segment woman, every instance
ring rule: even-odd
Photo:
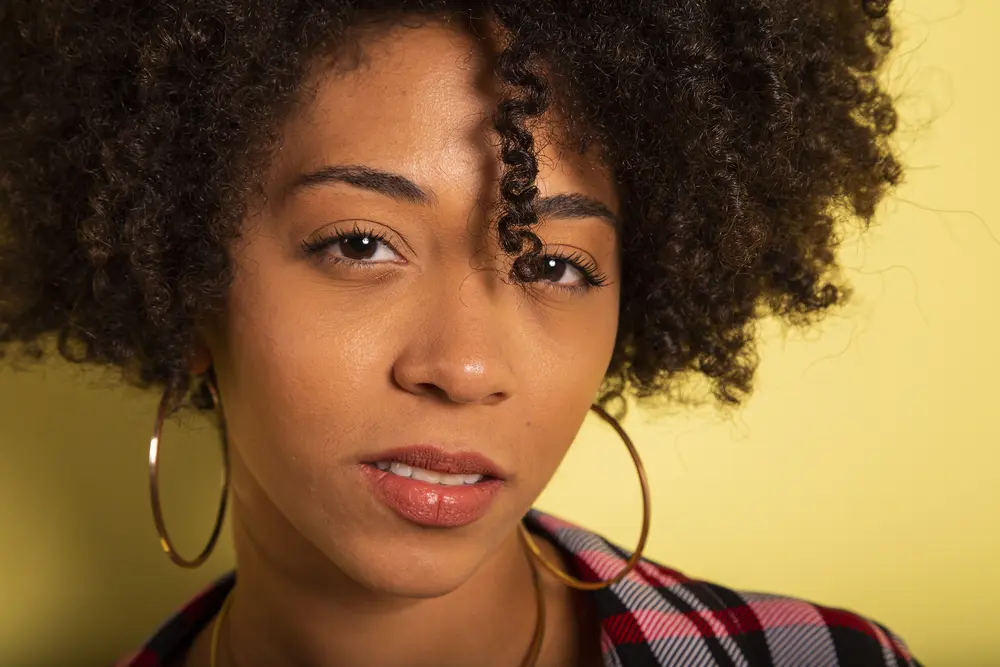
[[[873,620],[793,599],[735,592],[639,558],[616,545],[531,509],[589,412],[622,397],[679,396],[684,378],[703,375],[722,404],[737,404],[752,388],[754,323],[767,313],[806,323],[841,301],[845,291],[835,280],[836,213],[867,219],[901,172],[887,142],[894,125],[893,106],[874,78],[892,40],[885,3],[857,0],[551,2],[175,1],[24,0],[5,3],[2,20],[0,335],[8,350],[39,354],[51,335],[70,360],[119,366],[129,380],[165,391],[151,450],[154,514],[167,552],[179,565],[196,566],[210,553],[217,531],[200,557],[177,554],[161,517],[155,482],[163,420],[184,402],[215,412],[228,456],[237,570],[198,597],[123,664],[180,666],[325,665],[401,666],[614,665],[917,665],[902,640]]]

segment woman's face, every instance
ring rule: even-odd
[[[501,545],[548,482],[578,431],[609,364],[617,326],[619,273],[614,215],[618,205],[609,173],[592,157],[561,149],[538,129],[542,223],[536,229],[550,258],[542,281],[522,287],[507,280],[509,262],[490,231],[495,216],[500,165],[490,119],[497,101],[490,58],[481,42],[465,32],[437,23],[418,28],[396,28],[364,44],[364,56],[356,67],[324,70],[315,77],[315,89],[288,121],[265,184],[266,202],[247,219],[243,238],[233,252],[235,272],[226,318],[207,336],[227,418],[234,468],[233,490],[241,523],[260,540],[288,540],[276,554],[312,551],[367,588],[409,596],[439,595],[458,586]],[[490,470],[498,479],[408,478],[399,460],[458,474]],[[606,286],[590,286],[588,272]]]

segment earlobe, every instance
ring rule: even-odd
[[[212,364],[212,358],[210,350],[202,337],[198,334],[188,355],[188,364],[191,375],[196,376],[202,375],[208,371]]]

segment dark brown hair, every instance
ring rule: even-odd
[[[902,172],[887,142],[896,125],[893,105],[875,77],[892,43],[887,1],[857,0],[521,0],[476,2],[356,0],[8,0],[0,9],[0,343],[38,353],[47,334],[56,334],[60,352],[71,360],[118,365],[137,383],[187,388],[187,359],[195,323],[224,304],[230,275],[227,246],[238,234],[250,192],[259,180],[281,125],[312,61],[361,21],[419,15],[483,17],[501,26],[505,42],[496,70],[508,90],[494,117],[504,169],[498,232],[503,251],[517,255],[512,278],[532,281],[539,239],[532,233],[537,162],[529,121],[557,103],[581,146],[598,144],[618,183],[623,208],[621,325],[603,396],[668,394],[685,374],[703,374],[723,403],[736,403],[749,392],[755,363],[754,323],[770,313],[801,324],[842,301],[845,291],[835,275],[838,214],[866,221]]]

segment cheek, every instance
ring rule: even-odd
[[[536,470],[544,485],[566,453],[596,397],[614,350],[617,332],[619,295],[617,285],[611,284],[593,296],[591,305],[570,317],[560,314],[544,336],[535,339],[521,352],[532,359],[526,367],[531,372],[524,379],[530,394],[522,406],[525,416],[520,425],[527,430],[523,441],[533,443],[533,447],[524,453],[531,470]]]
[[[617,284],[611,284],[585,297],[585,305],[565,309],[553,308],[538,319],[536,331],[520,353],[532,357],[532,363],[526,367],[531,370],[533,383],[549,387],[550,402],[562,400],[579,402],[581,395],[593,399],[609,364],[617,336],[619,296]]]
[[[249,271],[238,272],[230,293],[225,346],[225,395],[233,439],[243,449],[261,450],[269,460],[298,462],[303,469],[319,475],[335,464],[339,456],[337,437],[369,427],[365,420],[376,394],[383,390],[393,346],[378,332],[385,332],[385,315],[370,305],[373,301],[361,295],[334,300],[312,280],[288,273],[264,277]]]

